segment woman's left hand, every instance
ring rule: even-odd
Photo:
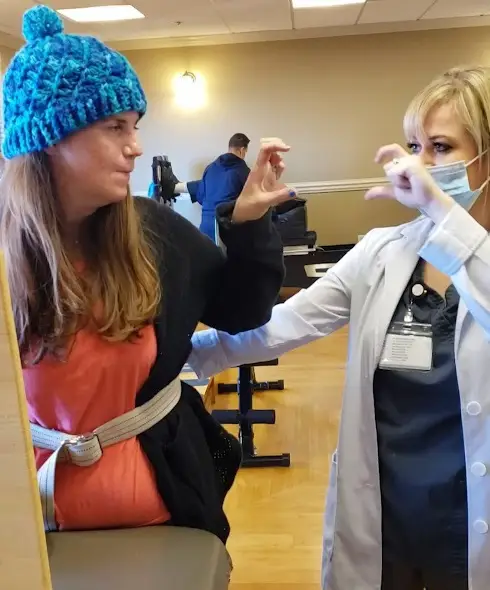
[[[372,187],[365,195],[366,200],[383,199],[389,199],[396,200],[407,207],[419,210],[436,221],[445,216],[454,203],[453,199],[444,193],[435,182],[419,156],[409,154],[400,146],[396,144],[382,147],[377,153],[375,161],[384,165],[385,172],[390,184],[385,186]]]
[[[272,138],[267,142],[263,142],[255,164],[250,173],[242,191],[235,204],[232,219],[235,224],[259,219],[264,216],[271,207],[290,199],[296,196],[296,192],[279,181],[285,167],[281,154],[289,151],[290,147],[277,138]]]

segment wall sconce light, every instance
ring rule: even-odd
[[[197,75],[193,72],[187,70],[182,74],[178,75],[175,79],[174,85],[175,91],[175,98],[178,105],[187,110],[194,110],[203,106],[206,101],[206,97],[204,87],[204,81],[201,76]]]
[[[177,91],[180,93],[189,93],[193,91],[193,88],[196,84],[196,75],[192,72],[186,71],[177,78]]]
[[[186,81],[186,83],[190,83],[191,82],[192,84],[196,82],[196,76],[193,72],[187,71],[185,71],[183,75],[182,73],[182,79],[183,77]]]

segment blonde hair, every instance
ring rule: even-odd
[[[431,83],[415,96],[407,109],[404,120],[404,129],[407,137],[425,137],[424,126],[427,118],[435,108],[445,104],[451,104],[455,111],[455,115],[461,122],[474,141],[479,154],[481,154],[490,147],[490,70],[485,67],[455,67],[435,79]]]
[[[67,253],[60,221],[61,217],[50,172],[48,157],[43,153],[18,157],[6,163],[0,182],[0,247],[4,252],[20,351],[24,361],[28,356],[34,364],[50,353],[57,356],[65,351],[70,339],[83,326],[91,323],[101,336],[110,341],[122,341],[130,339],[155,318],[161,298],[161,291],[155,255],[145,234],[134,201],[129,195],[124,201],[101,208],[87,220],[86,240],[82,240],[85,267],[83,273],[78,272]]]

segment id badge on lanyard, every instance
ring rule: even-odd
[[[392,370],[405,370],[428,371],[432,370],[433,356],[433,339],[432,326],[428,324],[415,322],[413,315],[413,299],[412,294],[419,285],[414,285],[411,290],[409,305],[405,314],[403,321],[392,322],[386,336],[379,364],[379,369]]]

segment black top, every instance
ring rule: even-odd
[[[383,549],[385,558],[407,563],[417,569],[427,568],[457,575],[465,575],[467,567],[467,510],[465,457],[459,392],[454,353],[454,336],[459,296],[453,285],[448,288],[445,299],[424,284],[422,278],[423,262],[419,263],[393,317],[393,321],[402,321],[409,302],[409,293],[414,283],[425,285],[426,295],[413,301],[414,321],[431,325],[433,333],[433,367],[429,372],[408,370],[402,371],[377,369],[374,381],[374,396],[378,441],[383,520]]]
[[[157,358],[147,381],[137,395],[137,405],[143,404],[179,375],[191,351],[191,338],[199,322],[231,333],[235,333],[261,326],[269,320],[284,276],[281,240],[273,228],[269,214],[257,221],[234,225],[228,220],[235,204],[224,204],[218,208],[221,237],[227,249],[227,256],[187,220],[167,207],[149,199],[136,199],[146,228],[157,249],[163,296],[161,311],[155,323],[157,343]],[[205,410],[200,394],[187,384],[182,385],[182,397],[176,407],[166,418],[138,438],[153,467],[159,491],[171,515],[172,524],[207,530],[226,540],[229,533],[229,526],[223,510],[223,500],[232,484],[241,460],[240,444]]]

